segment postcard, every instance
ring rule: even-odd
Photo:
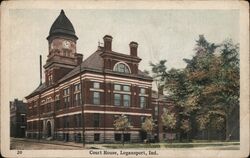
[[[249,8],[248,2],[240,1],[109,1],[98,1],[2,1],[1,6],[1,153],[3,157],[156,157],[247,157],[249,153]]]

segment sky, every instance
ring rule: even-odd
[[[139,65],[139,69],[144,70],[150,70],[149,61],[155,63],[160,60],[167,59],[167,68],[184,68],[186,65],[182,58],[191,58],[194,54],[193,48],[200,34],[203,34],[209,42],[220,43],[226,39],[231,38],[234,43],[239,43],[239,12],[236,10],[152,10],[145,9],[135,10],[114,10],[88,9],[82,10],[64,9],[65,13],[72,23],[78,36],[77,47],[77,52],[83,54],[85,59],[97,50],[98,41],[103,42],[103,37],[107,34],[113,36],[112,48],[114,51],[126,54],[129,54],[129,42],[134,41],[139,43],[138,51],[138,55],[142,60]],[[61,10],[43,9],[13,9],[9,11],[10,23],[10,35],[9,39],[11,44],[9,50],[10,54],[9,58],[10,78],[10,101],[15,98],[22,99],[33,91],[39,84],[39,55],[43,56],[43,66],[46,61],[48,53],[48,41],[46,40],[51,26],[59,14]]]

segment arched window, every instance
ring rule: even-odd
[[[118,72],[125,73],[130,73],[130,70],[128,65],[122,62],[120,62],[116,64],[115,65],[113,70]]]

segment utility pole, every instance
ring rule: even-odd
[[[157,110],[158,108],[157,113],[157,141],[160,142],[160,138],[159,133],[160,135],[160,128],[159,130],[160,126],[159,128],[160,120],[160,110],[159,106],[160,108],[159,103],[159,99],[160,101],[159,96],[159,90],[158,81],[156,78],[155,83],[156,81],[157,91]]]
[[[83,103],[84,105],[83,98],[83,94],[82,79],[81,74],[82,70],[81,72],[81,67],[82,61],[80,64],[80,79],[81,93],[81,114],[82,118],[81,122],[82,130],[82,138],[83,148],[85,148],[85,124],[84,111],[84,107]]]
[[[40,85],[42,85],[42,56],[40,54]]]
[[[39,117],[38,122],[38,126],[37,124],[38,130],[38,140],[40,140],[41,130],[40,132],[41,128],[41,121],[40,116],[41,118],[40,114],[41,116],[40,112],[41,114],[41,93],[39,93],[39,97],[37,103],[38,109],[37,107]],[[40,60],[40,85],[39,86],[43,85],[42,84],[42,56],[41,54],[39,58]]]

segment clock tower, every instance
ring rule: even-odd
[[[49,86],[55,83],[61,78],[77,66],[82,62],[83,55],[82,54],[78,54],[76,50],[76,45],[78,37],[75,35],[75,31],[73,26],[72,24],[65,14],[63,10],[61,10],[60,14],[57,18],[52,25],[50,29],[49,36],[47,37],[49,48],[49,55],[48,53],[46,64],[44,65],[45,71],[45,81],[47,86]]]

